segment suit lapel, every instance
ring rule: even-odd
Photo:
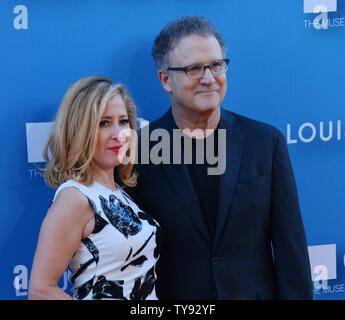
[[[176,165],[172,163],[172,156],[171,158],[171,164],[161,165],[162,170],[163,170],[177,194],[178,200],[182,205],[185,210],[191,218],[196,227],[207,241],[211,244],[210,236],[207,228],[200,208],[198,199],[193,186],[188,170],[187,166],[183,162],[183,152],[181,152],[182,159],[181,164],[176,164]],[[172,155],[173,149],[173,131],[176,127],[172,114],[171,108],[163,118],[160,124],[162,128],[168,130],[171,141],[170,142],[170,154]],[[174,205],[172,204],[166,204],[169,205]]]
[[[222,108],[222,118],[220,128],[226,129],[226,169],[223,175],[220,176],[219,193],[218,212],[216,232],[214,242],[214,246],[217,244],[229,213],[230,207],[238,177],[244,142],[244,128],[240,120],[235,118],[230,112],[224,112]]]
[[[195,191],[190,178],[186,164],[174,165],[170,165],[164,165],[162,168],[165,173],[166,174],[178,197],[178,201],[180,202],[187,213],[188,213],[196,227],[208,242],[211,243],[209,236],[209,233],[206,227]]]

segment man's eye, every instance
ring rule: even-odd
[[[198,73],[202,70],[202,66],[198,65],[194,65],[189,67],[188,67],[186,71],[191,74],[195,74]]]
[[[212,64],[212,68],[215,70],[219,70],[223,69],[224,65],[224,63],[220,61],[221,62],[216,62]]]

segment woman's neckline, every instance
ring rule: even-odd
[[[95,182],[98,186],[99,185],[104,188],[112,192],[120,192],[120,188],[115,182],[115,185],[117,189],[111,188],[110,188],[107,186],[106,186],[103,184],[95,180],[94,179],[94,184]]]

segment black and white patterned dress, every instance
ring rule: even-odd
[[[160,226],[151,216],[141,210],[122,189],[113,191],[95,181],[89,188],[73,180],[68,180],[57,189],[54,199],[61,190],[67,187],[74,187],[81,191],[88,199],[94,211],[95,219],[95,226],[93,232],[87,237],[82,240],[69,265],[70,275],[70,280],[73,284],[72,291],[74,299],[103,299],[156,300],[155,284],[156,278],[155,265],[159,257]]]

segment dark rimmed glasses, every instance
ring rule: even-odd
[[[209,68],[213,76],[216,76],[224,73],[228,70],[229,59],[220,59],[215,61],[210,64],[195,64],[183,67],[168,67],[167,70],[172,71],[183,71],[189,79],[198,79],[203,77],[205,72],[206,68]]]

